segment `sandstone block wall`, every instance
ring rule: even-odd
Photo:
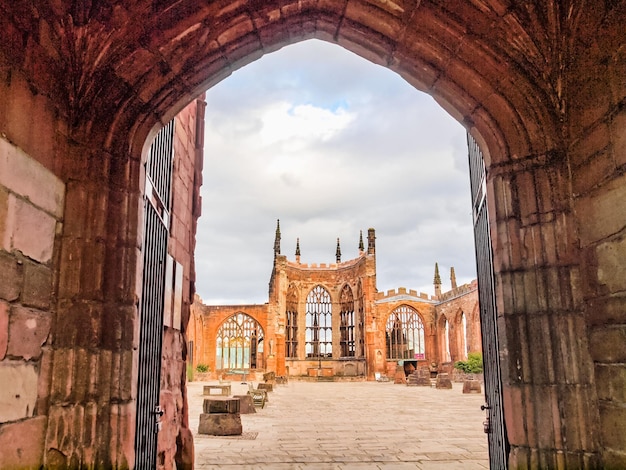
[[[53,315],[54,274],[58,255],[56,238],[61,229],[64,207],[65,185],[47,169],[19,148],[0,136],[0,467],[7,468],[37,467],[43,463],[43,446],[47,422],[47,406],[51,379],[49,342]]]

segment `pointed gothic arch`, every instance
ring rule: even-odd
[[[332,357],[333,348],[332,339],[332,306],[331,297],[329,291],[321,285],[317,285],[308,293],[306,301],[306,310],[305,319],[306,323],[305,334],[305,352],[307,358],[328,358]]]
[[[403,304],[394,309],[387,318],[386,325],[386,353],[387,359],[393,360],[406,359],[413,359],[425,354],[425,344],[423,319],[417,310],[410,306]]]
[[[264,332],[262,327],[254,318],[243,312],[239,312],[226,319],[219,327],[216,336],[216,370],[230,369],[242,370],[263,368],[265,363],[264,352]]]

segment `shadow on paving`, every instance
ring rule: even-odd
[[[484,412],[479,409],[484,402],[482,394],[462,394],[461,384],[454,384],[452,391],[375,382],[301,382],[292,380],[287,385],[275,385],[264,409],[257,408],[257,413],[241,415],[243,430],[242,436],[222,437],[196,434],[203,401],[203,382],[188,383],[190,425],[194,435],[196,469],[390,469],[485,469],[489,467],[486,435],[483,431]],[[246,394],[249,385],[232,382],[232,394]]]

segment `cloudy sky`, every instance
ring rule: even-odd
[[[379,292],[402,287],[432,294],[435,261],[439,263],[444,290],[449,289],[449,268],[454,266],[459,285],[475,278],[475,267],[465,130],[427,95],[417,91],[395,73],[367,61],[335,45],[313,40],[286,47],[238,70],[207,92],[205,153],[202,194],[203,209],[198,228],[196,253],[197,291],[206,304],[267,303],[276,222],[279,218],[282,236],[281,253],[294,261],[296,240],[299,236],[303,263],[334,263],[336,240],[340,238],[343,261],[358,257],[359,230],[363,231],[365,244],[368,227],[376,229],[377,285]]]

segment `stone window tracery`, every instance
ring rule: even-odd
[[[306,303],[306,311],[305,348],[307,358],[328,358],[332,357],[332,307],[330,295],[326,289],[318,285],[309,292]]]
[[[354,299],[352,289],[346,284],[342,289],[340,296],[340,303],[341,307],[340,314],[340,333],[341,357],[354,357],[356,354],[355,329],[355,320]]]
[[[216,338],[216,369],[252,369],[264,367],[263,348],[264,333],[262,328],[258,322],[247,314],[240,312],[230,317],[222,324],[218,330]]]
[[[417,311],[411,307],[406,305],[401,305],[394,310],[388,317],[386,327],[386,335],[387,359],[414,359],[416,354],[424,355],[424,328],[422,320]]]

